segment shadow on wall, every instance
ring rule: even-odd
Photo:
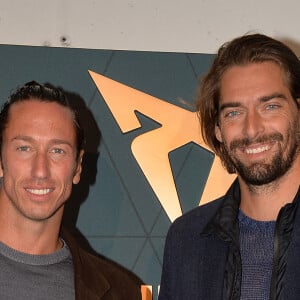
[[[97,170],[98,150],[101,138],[101,134],[98,128],[92,113],[86,105],[83,99],[77,94],[64,90],[64,92],[72,106],[78,113],[79,120],[83,129],[85,137],[85,141],[84,148],[85,152],[82,164],[83,167],[80,181],[77,185],[73,185],[73,189],[70,198],[67,202],[65,208],[63,220],[63,224],[67,227],[78,240],[82,247],[89,250],[82,239],[86,240],[76,227],[76,224],[81,204],[88,199],[90,186],[94,184],[96,180]]]
[[[88,252],[102,258],[110,261],[121,268],[140,285],[144,283],[136,275],[122,266],[116,263],[96,252],[90,245],[88,241],[76,226],[78,216],[81,204],[88,198],[90,186],[94,184],[96,180],[97,170],[97,163],[99,155],[98,151],[101,140],[101,134],[92,113],[86,105],[84,100],[79,95],[62,89],[74,109],[78,112],[79,120],[84,131],[85,139],[85,143],[84,147],[85,153],[83,159],[83,167],[80,181],[77,185],[73,185],[72,193],[65,206],[63,220],[63,224],[72,234],[82,248]]]

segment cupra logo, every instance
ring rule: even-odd
[[[159,123],[161,127],[142,134],[133,140],[131,146],[132,153],[156,195],[171,221],[180,216],[182,212],[172,172],[168,155],[170,152],[186,144],[192,142],[208,150],[201,137],[198,118],[195,112],[191,112],[162,100],[115,81],[97,73],[89,71],[92,78],[120,128],[123,134],[142,126],[135,114],[136,110]],[[233,181],[235,177],[234,175],[229,175],[222,166],[219,158],[215,156],[200,202],[201,205],[210,201],[222,195]]]

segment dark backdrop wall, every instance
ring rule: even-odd
[[[135,137],[160,125],[143,115],[138,116],[142,126],[138,129],[125,134],[121,132],[105,102],[88,73],[89,70],[102,74],[127,85],[180,107],[192,111],[198,79],[208,69],[213,55],[199,54],[119,51],[19,46],[0,45],[0,105],[6,100],[12,90],[28,81],[35,80],[42,83],[49,83],[63,88],[75,106],[79,109],[87,138],[86,152],[83,175],[80,184],[75,187],[65,212],[64,222],[74,233],[82,246],[115,261],[133,272],[147,284],[153,286],[153,294],[155,300],[160,279],[165,235],[171,222],[132,154],[130,144]],[[202,148],[192,143],[170,153],[170,160],[183,213],[198,205],[211,165],[213,156]]]

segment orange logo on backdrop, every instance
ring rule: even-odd
[[[114,117],[122,132],[126,133],[130,131],[142,127],[134,112],[137,111],[158,122],[162,126],[148,132],[141,134],[132,141],[131,149],[134,156],[161,204],[171,221],[182,215],[182,212],[169,160],[168,153],[188,143],[193,142],[206,149],[209,150],[203,141],[200,131],[199,121],[195,112],[191,112],[162,100],[115,81],[97,73],[89,71],[92,78]],[[236,176],[228,174],[221,164],[219,158],[215,156],[200,202],[201,205],[223,195]]]

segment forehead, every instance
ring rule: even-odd
[[[259,97],[264,96],[260,94],[267,93],[265,94],[272,93],[282,91],[289,92],[289,90],[285,71],[278,65],[273,62],[263,62],[261,63],[251,63],[246,65],[240,66],[233,66],[226,70],[221,78],[220,87],[221,101],[228,98],[234,97],[240,95],[250,95]]]
[[[64,136],[69,135],[71,139],[75,137],[74,113],[68,108],[61,105],[55,102],[46,102],[32,99],[15,103],[10,107],[7,122],[4,133],[13,131],[13,134],[29,134],[50,137],[51,135]]]

